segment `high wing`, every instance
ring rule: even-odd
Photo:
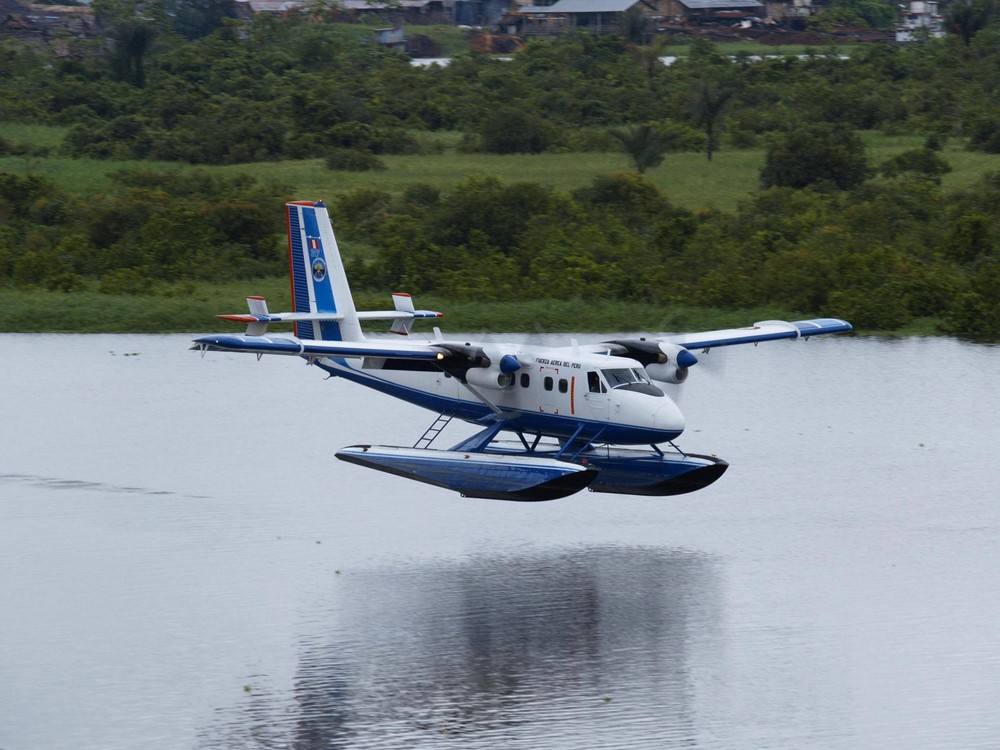
[[[448,348],[424,343],[390,342],[370,339],[362,341],[307,340],[291,337],[274,337],[220,334],[214,334],[195,338],[192,349],[204,351],[224,351],[263,354],[278,354],[311,357],[372,357],[409,360],[441,360],[452,353]]]
[[[663,337],[657,340],[678,345],[690,350],[707,350],[717,347],[782,339],[807,338],[814,335],[819,335],[848,332],[852,330],[851,324],[843,320],[832,318],[821,318],[791,322],[772,320],[757,322],[747,327],[702,332],[671,335]]]
[[[270,337],[255,335],[212,334],[195,339],[193,349],[204,351],[227,351],[249,353],[325,357],[376,357],[390,359],[440,361],[457,353],[455,344],[436,344],[412,342],[392,342],[375,339],[352,341],[307,340],[283,336]],[[647,347],[654,342],[680,347],[687,350],[707,350],[717,347],[784,339],[807,338],[811,336],[852,331],[852,325],[840,319],[824,318],[791,322],[783,321],[761,321],[747,327],[671,335],[653,339],[645,339]],[[632,355],[639,354],[634,349],[638,342],[622,341],[611,343],[624,344]],[[606,350],[607,345],[597,345],[594,350]],[[289,322],[290,315],[280,322]]]
[[[811,336],[847,332],[853,329],[847,321],[831,318],[822,318],[792,322],[772,320],[759,322],[747,327],[693,333],[675,334],[662,337],[648,337],[610,340],[588,348],[592,351],[633,357],[645,366],[648,374],[652,379],[669,383],[682,383],[687,377],[689,368],[699,361],[692,351],[706,351],[718,347],[785,339],[807,338]]]

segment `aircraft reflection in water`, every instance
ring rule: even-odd
[[[336,594],[304,642],[291,695],[254,690],[243,708],[219,715],[217,725],[202,735],[204,748],[248,746],[250,738],[266,738],[277,748],[422,748],[460,744],[464,748],[533,747],[662,747],[689,742],[695,735],[691,651],[711,649],[722,607],[715,565],[707,556],[680,551],[637,548],[594,548],[539,556],[518,556],[346,572],[335,580]]]
[[[643,495],[673,495],[701,489],[717,480],[729,465],[718,457],[685,453],[672,443],[684,430],[684,418],[675,404],[655,383],[681,383],[698,360],[691,351],[780,339],[794,339],[850,331],[851,325],[839,319],[759,322],[750,327],[652,338],[621,339],[559,348],[445,339],[437,328],[434,339],[417,341],[409,336],[415,319],[438,317],[440,313],[416,310],[409,295],[394,294],[395,311],[357,312],[326,208],[320,201],[287,203],[290,266],[294,312],[270,314],[262,297],[248,297],[249,314],[219,316],[248,325],[245,335],[214,334],[195,339],[194,349],[299,356],[327,372],[428,409],[439,415],[412,447],[360,445],[344,448],[335,455],[342,460],[457,491],[466,496],[530,501],[560,498],[580,490]],[[433,441],[454,417],[481,427],[479,432],[447,450],[430,449]],[[391,319],[394,339],[365,337],[360,321]],[[265,336],[271,323],[294,323],[296,336]],[[517,440],[498,440],[501,432],[512,434]]]

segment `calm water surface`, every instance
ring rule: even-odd
[[[357,441],[411,445],[433,417],[290,360],[188,352],[186,336],[0,336],[0,743],[2,750],[92,750],[262,748],[993,748],[1000,746],[1000,400],[1000,349],[937,339],[784,342],[710,353],[676,394],[689,422],[681,447],[725,456],[732,468],[714,487],[688,496],[658,499],[585,493],[543,505],[476,500],[338,462],[334,450]]]

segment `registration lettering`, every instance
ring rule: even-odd
[[[581,369],[581,364],[577,362],[572,362],[556,360],[552,360],[544,358],[536,358],[536,363],[544,365],[548,365],[556,367],[568,368]]]

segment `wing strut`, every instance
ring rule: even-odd
[[[507,414],[492,402],[481,394],[478,390],[468,383],[463,381],[460,381],[463,386],[468,390],[479,400],[489,408],[490,408],[493,413],[502,420],[507,418]]]
[[[506,426],[506,421],[500,420],[484,429],[451,448],[450,451],[476,453],[483,452],[496,435]]]

